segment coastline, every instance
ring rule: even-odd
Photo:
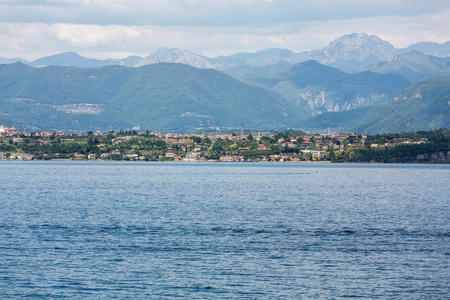
[[[0,164],[5,163],[46,163],[95,164],[121,164],[119,165],[128,164],[159,164],[182,165],[208,164],[243,165],[271,164],[278,165],[352,165],[423,165],[435,165],[450,166],[450,163],[434,162],[358,162],[342,162],[320,161],[285,161],[281,162],[277,161],[249,161],[237,162],[215,161],[142,161],[138,160],[134,161],[124,160],[81,160],[59,159],[55,159],[51,160],[0,160]]]
[[[402,133],[375,135],[348,133],[338,135],[334,134],[321,135],[308,133],[290,132],[256,136],[231,134],[213,136],[189,134],[181,135],[145,132],[93,133],[76,135],[47,132],[37,134],[23,133],[0,137],[0,161],[6,160],[75,161],[163,161],[186,162],[238,162],[341,163],[423,163],[430,164],[441,163],[445,164],[450,163],[450,128],[425,132]]]

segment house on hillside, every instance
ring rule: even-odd
[[[183,161],[198,161],[200,157],[200,154],[202,153],[196,152],[191,152],[187,153],[185,159],[184,157]]]

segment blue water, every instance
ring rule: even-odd
[[[450,165],[397,165],[246,163],[128,163],[76,162],[0,162],[0,298],[131,299],[324,299],[362,298],[367,299],[446,299],[450,294]]]

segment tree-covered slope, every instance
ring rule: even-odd
[[[294,127],[302,130],[308,132],[316,132],[325,133],[330,132],[337,133],[341,133],[354,131],[354,129],[361,121],[370,116],[377,111],[378,107],[385,104],[381,104],[379,105],[375,105],[363,107],[358,108],[346,111],[338,112],[328,112],[318,115],[312,117],[305,120],[301,121],[294,125]],[[358,131],[358,133],[363,133],[363,131],[361,132]]]
[[[134,68],[111,66],[101,68],[81,69],[70,67],[56,67],[32,68],[20,63],[0,66],[0,113],[9,120],[26,125],[47,129],[70,131],[71,130],[112,130],[139,126],[144,129],[170,131],[186,131],[201,127],[285,128],[289,126],[303,117],[302,112],[279,95],[261,88],[250,86],[216,70],[202,70],[180,64],[157,64]]]
[[[315,116],[297,123],[294,127],[304,130],[320,131],[345,132],[351,131],[359,133],[381,133],[408,132],[446,128],[450,128],[450,77],[437,77],[415,83],[403,90],[387,103],[352,110],[343,112],[330,112]]]
[[[450,128],[450,76],[444,77],[437,77],[417,82],[404,90],[389,102],[384,105],[379,107],[375,112],[354,127],[354,131],[371,133],[378,132],[409,132],[423,130],[430,130],[444,128]]]

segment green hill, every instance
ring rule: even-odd
[[[414,83],[410,86],[399,93],[388,103],[356,109],[344,112],[332,112],[321,114],[300,122],[294,127],[304,130],[321,131],[346,132],[351,131],[361,133],[365,132],[370,133],[381,133],[410,132],[426,130],[431,130],[443,128],[450,128],[450,77],[438,77]]]
[[[354,131],[371,133],[380,132],[410,132],[424,130],[430,130],[444,128],[450,128],[450,76],[445,77],[437,77],[417,82],[404,90],[389,102],[382,106],[354,127]]]
[[[220,127],[249,128],[285,128],[305,117],[302,112],[279,95],[261,88],[250,86],[218,71],[209,69],[202,70],[180,64],[163,63],[134,68],[111,66],[101,68],[81,69],[70,67],[58,67],[32,68],[20,63],[0,66],[0,113],[8,120],[28,126],[35,126],[43,129],[69,131],[108,130],[124,129],[139,126],[143,129],[184,132],[197,128]]]

